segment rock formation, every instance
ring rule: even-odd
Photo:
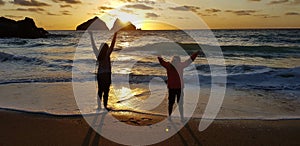
[[[105,23],[106,22],[104,22],[100,19],[97,17],[95,17],[83,23],[78,26],[77,26],[76,30],[88,30],[86,29],[91,30],[109,30]]]
[[[136,27],[137,26],[135,26],[130,22],[123,23],[120,19],[117,18],[115,21],[113,26],[111,30],[117,31],[120,30],[137,30]]]
[[[10,37],[29,38],[39,38],[46,37],[49,33],[42,28],[37,28],[33,19],[27,17],[23,20],[16,21],[4,17],[0,17],[0,37],[6,37],[10,38]]]

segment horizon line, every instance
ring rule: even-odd
[[[186,31],[193,30],[284,30],[286,29],[291,30],[295,29],[294,30],[300,29],[300,27],[255,27],[253,28],[219,28],[205,29],[207,28],[199,29],[144,29],[146,30],[141,29],[133,30],[128,30],[131,31],[166,31],[183,30],[188,30]],[[78,31],[75,29],[46,29],[44,30],[51,31]],[[78,30],[81,31],[86,31],[84,30]],[[112,30],[107,30],[110,31]]]

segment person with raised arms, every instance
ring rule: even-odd
[[[117,32],[115,32],[111,43],[110,46],[106,43],[102,43],[99,48],[100,49],[97,48],[94,39],[93,34],[91,31],[87,31],[90,35],[92,47],[94,53],[97,59],[97,71],[98,91],[98,96],[97,100],[98,104],[98,109],[101,109],[101,105],[102,97],[103,95],[103,102],[104,106],[108,111],[110,110],[107,106],[109,93],[111,82],[111,60],[110,56],[114,48],[116,40],[117,34]]]
[[[183,62],[181,62],[181,60],[179,56],[173,56],[171,62],[167,62],[160,56],[158,56],[159,63],[167,70],[167,74],[168,80],[167,78],[168,94],[168,102],[169,100],[168,106],[168,110],[169,116],[171,116],[176,97],[177,97],[177,105],[178,103],[181,118],[183,121],[183,93],[184,86],[183,75],[183,69],[187,67],[193,62],[200,52],[201,51],[197,51],[190,56],[190,58]]]

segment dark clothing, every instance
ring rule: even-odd
[[[111,72],[106,72],[108,73],[98,73],[97,76],[98,85],[101,86],[108,86],[106,85],[110,86],[111,82]]]
[[[171,103],[173,105],[175,102],[177,96],[177,104],[179,102],[182,96],[181,94],[183,93],[182,90],[183,89],[169,89],[169,94],[168,98],[169,102],[169,106]]]
[[[197,53],[193,53],[195,54],[191,55],[190,59],[187,60],[183,62],[178,62],[180,63],[173,64],[169,62],[164,61],[161,57],[158,57],[158,59],[161,65],[165,68],[166,68],[167,72],[167,78],[168,76],[167,84],[169,89],[175,89],[184,88],[183,77],[183,70],[188,66],[194,61],[198,54]]]
[[[111,63],[110,54],[107,53],[100,61],[98,58],[97,62],[98,66],[98,71],[97,69],[98,74],[105,73],[110,73],[111,71]]]
[[[175,102],[177,96],[177,104],[179,107],[180,114],[183,119],[183,94],[184,94],[182,89],[169,89],[169,93],[168,100],[169,101],[168,108],[169,115],[171,115],[172,114],[173,106]]]
[[[98,88],[98,98],[99,96],[101,102],[102,98],[102,94],[103,96],[103,103],[105,108],[107,108],[108,99],[109,93],[111,82],[111,72],[107,73],[99,73],[97,74]]]
[[[102,94],[103,96],[103,103],[105,108],[108,109],[107,106],[109,93],[111,82],[111,64],[110,53],[108,52],[103,52],[106,54],[102,56],[104,58],[98,58],[97,62],[98,68],[97,72],[98,90],[98,95],[100,99],[100,102],[102,99]],[[101,103],[101,102],[97,104],[100,105]]]
[[[167,83],[169,91],[169,94],[168,101],[169,99],[168,110],[170,116],[172,114],[173,106],[177,96],[177,101],[181,118],[183,118],[183,90],[184,86],[183,77],[183,70],[193,62],[199,53],[200,52],[196,52],[191,55],[189,59],[183,62],[180,62],[172,64],[172,63],[164,61],[164,59],[160,57],[158,57],[158,59],[160,63],[167,71],[167,78],[168,76]]]

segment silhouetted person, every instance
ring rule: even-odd
[[[93,34],[90,30],[89,33],[90,34],[93,51],[97,59],[97,64],[98,68],[97,71],[98,91],[98,100],[97,98],[98,105],[98,109],[101,109],[101,105],[102,95],[103,95],[104,102],[103,100],[104,107],[108,110],[111,110],[107,108],[107,106],[109,93],[111,82],[111,60],[110,56],[114,48],[116,40],[117,33],[114,34],[110,47],[107,43],[101,44],[99,49],[97,49],[93,36]]]
[[[159,56],[158,59],[160,63],[167,71],[167,75],[168,79],[167,80],[168,90],[169,94],[168,99],[169,100],[168,107],[169,116],[172,114],[173,106],[175,102],[176,96],[177,98],[177,103],[179,106],[180,115],[183,120],[183,90],[184,86],[183,75],[183,70],[193,62],[199,53],[199,51],[192,54],[189,59],[183,62],[181,62],[181,60],[179,56],[173,56],[171,62],[168,62],[164,61],[164,59]]]

